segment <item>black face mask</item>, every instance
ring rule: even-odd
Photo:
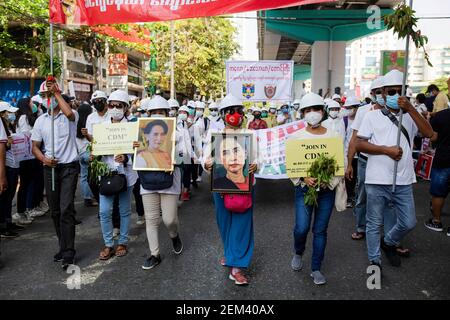
[[[106,106],[106,104],[102,102],[95,102],[94,104],[94,108],[99,112],[105,111],[104,110]]]
[[[256,119],[260,119],[261,118],[261,114],[255,114],[254,117]]]

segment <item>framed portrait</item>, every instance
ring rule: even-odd
[[[247,133],[212,133],[212,150],[213,165],[211,173],[211,191],[215,192],[232,193],[251,193],[253,184],[253,175],[249,173],[249,167],[251,162],[252,140],[252,135]]]
[[[138,140],[140,143],[141,147],[135,150],[133,166],[133,170],[152,171],[174,171],[175,155],[175,141],[176,127],[175,118],[140,118],[138,121]]]
[[[416,175],[426,180],[430,180],[431,169],[433,161],[433,157],[432,155],[424,154],[420,154],[416,164],[415,165],[415,169]]]

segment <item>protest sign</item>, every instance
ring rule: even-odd
[[[32,153],[32,149],[31,134],[12,134],[11,137],[12,137],[11,152],[16,163],[26,160],[34,159],[35,158],[33,154]]]
[[[129,123],[111,123],[95,124],[93,127],[93,133],[94,141],[92,145],[92,154],[96,156],[99,155],[107,155],[130,154],[134,153],[133,142],[137,140],[137,122]]]
[[[334,138],[304,139],[289,139],[286,143],[286,169],[287,175],[291,178],[307,177],[307,171],[320,154],[324,154],[329,157],[334,157],[337,162],[339,168],[335,176],[344,176],[344,155],[343,140],[339,137]]]
[[[402,72],[404,72],[405,51],[399,50],[395,50],[397,51],[381,51],[381,75],[384,75],[389,72],[393,70],[398,70]]]
[[[285,142],[288,137],[305,126],[303,121],[297,121],[291,123],[267,129],[257,130],[255,132],[258,144],[258,163],[259,167],[258,171],[255,175],[256,178],[271,179],[287,179],[285,163]]]
[[[415,169],[416,175],[426,180],[430,180],[431,169],[433,161],[433,156],[428,154],[420,154],[416,164],[415,165]]]
[[[226,61],[227,94],[231,94],[240,99],[246,101],[265,101],[269,100],[274,101],[292,101],[293,68],[293,61],[270,61]]]

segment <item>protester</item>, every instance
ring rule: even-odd
[[[146,230],[151,256],[145,260],[142,266],[144,270],[152,269],[161,263],[158,228],[161,221],[161,216],[164,223],[169,232],[173,247],[173,252],[178,255],[182,253],[183,247],[179,234],[179,225],[177,200],[181,192],[181,170],[177,164],[173,172],[155,171],[140,171],[139,174],[141,181],[141,193],[145,210]],[[169,102],[160,96],[156,95],[142,106],[147,110],[151,118],[167,117],[170,109]],[[191,146],[184,144],[185,138],[183,133],[177,130],[176,133],[176,154],[184,154],[189,152]],[[140,145],[137,141],[133,147],[139,147]]]
[[[415,106],[416,110],[426,118],[427,118],[428,114],[428,112],[427,108],[425,104],[426,98],[425,94],[421,93],[418,93],[415,100]]]
[[[8,136],[5,127],[4,121],[0,121],[0,197],[2,197],[4,193],[8,190],[8,184],[6,170],[6,145],[8,141]],[[4,266],[0,258],[0,269]],[[0,256],[1,258],[1,249],[0,251]]]
[[[169,106],[170,106],[169,117],[176,117],[178,113],[178,111],[180,107],[179,102],[175,99],[172,98],[168,100]]]
[[[294,121],[300,120],[301,118],[301,114],[299,110],[300,104],[300,99],[295,99],[293,103],[291,114],[291,119]]]
[[[406,97],[401,97],[403,78],[403,73],[397,70],[392,70],[383,77],[383,96],[386,102],[386,108],[367,113],[358,132],[358,141],[356,145],[357,150],[368,154],[366,177],[365,181],[367,196],[367,220],[366,231],[368,254],[370,263],[381,267],[380,238],[380,229],[383,223],[383,218],[389,207],[393,206],[396,217],[396,223],[384,236],[381,242],[381,247],[385,252],[390,264],[397,267],[402,264],[396,248],[404,238],[414,227],[416,223],[414,200],[412,189],[412,184],[416,182],[413,164],[411,143],[418,129],[423,136],[430,138],[434,135],[430,125],[415,109]],[[396,145],[398,128],[396,122],[401,107],[404,112],[402,124],[403,127],[399,146]],[[398,161],[395,192],[392,190],[394,161]]]
[[[326,104],[326,109],[328,116],[328,118],[322,122],[322,126],[330,130],[335,132],[340,136],[341,136],[343,141],[344,141],[346,132],[346,129],[344,121],[342,117],[340,117],[340,113],[341,107],[338,102],[337,102],[333,100],[328,100]]]
[[[328,226],[335,200],[335,193],[334,188],[338,184],[317,186],[317,178],[307,177],[296,178],[291,179],[295,187],[295,212],[294,245],[295,253],[291,262],[291,266],[294,271],[300,271],[303,267],[303,255],[305,250],[307,237],[310,229],[313,214],[314,212],[313,233],[313,249],[311,263],[311,276],[315,285],[321,285],[326,283],[326,279],[321,272],[321,267],[326,247]],[[308,93],[301,99],[300,110],[308,126],[291,135],[288,139],[310,139],[340,137],[337,133],[322,126],[321,124],[325,111],[325,104],[323,99],[319,95],[312,93]],[[305,205],[305,195],[308,191],[308,187],[321,188],[317,198],[318,206]]]
[[[212,101],[208,107],[210,114],[208,117],[210,121],[210,130],[223,130],[225,126],[223,119],[220,117],[218,109],[219,108],[217,104],[213,101]]]
[[[291,122],[291,120],[289,112],[289,107],[287,104],[283,104],[278,108],[276,120],[277,125],[281,125],[286,124]]]
[[[254,120],[249,123],[248,125],[248,129],[253,130],[267,129],[268,128],[267,124],[264,119],[263,121],[261,118],[261,115],[262,113],[260,108],[259,107],[255,107],[253,110],[253,114]]]
[[[46,105],[48,112],[36,120],[32,133],[33,153],[37,159],[44,164],[46,194],[48,199],[51,213],[59,243],[59,250],[54,257],[55,262],[62,261],[62,266],[65,270],[70,264],[74,264],[75,252],[74,200],[79,170],[79,160],[76,142],[76,133],[78,117],[78,113],[72,110],[63,98],[56,83],[51,81],[44,81],[40,88],[39,93],[43,98],[45,104],[49,99],[51,103]],[[52,136],[52,126],[54,126],[54,140]],[[52,150],[52,145],[54,141],[54,154]],[[40,150],[43,144],[44,153]],[[52,109],[54,124],[52,122]]]
[[[178,154],[180,158],[180,163],[182,167],[182,174],[183,188],[181,196],[181,201],[189,201],[190,197],[189,190],[190,192],[191,171],[192,167],[191,160],[193,157],[193,152],[188,127],[186,121],[188,116],[189,110],[184,104],[179,110],[177,121],[177,131],[180,135],[183,142],[186,150],[180,154]],[[215,123],[216,122],[210,119],[211,123]],[[214,107],[211,103],[210,108]]]
[[[449,99],[445,92],[440,90],[435,84],[432,84],[428,86],[427,91],[430,95],[435,97],[433,104],[433,109],[430,115],[432,117],[437,113],[448,108]]]
[[[216,218],[223,245],[224,253],[224,258],[220,260],[221,265],[232,268],[228,277],[237,285],[248,285],[249,281],[248,277],[244,274],[243,269],[247,269],[250,264],[253,252],[254,245],[253,224],[253,205],[243,213],[236,213],[232,212],[225,207],[224,200],[221,194],[217,192],[213,192],[213,196],[216,213]],[[251,133],[251,131],[242,129],[244,120],[244,108],[240,100],[229,93],[221,102],[220,107],[221,115],[225,123],[225,128],[222,132],[223,134],[246,133]],[[207,171],[211,173],[213,163],[211,140],[209,137],[207,146],[206,146],[202,163]],[[253,140],[253,149],[251,153],[249,172],[251,174],[257,171],[256,161],[257,157],[256,136],[252,134]],[[252,204],[255,196],[251,193]],[[211,138],[212,131],[209,135]]]
[[[432,218],[426,221],[425,225],[428,229],[439,232],[443,231],[443,225],[441,221],[441,215],[443,206],[446,198],[449,192],[450,180],[450,109],[446,109],[439,112],[431,119],[431,125],[434,131],[434,135],[430,140],[435,143],[436,147],[434,158],[432,164],[431,174],[430,176],[431,180],[430,189],[432,208],[431,207]],[[448,227],[446,232],[447,236],[450,236],[450,227]]]
[[[201,159],[203,156],[203,148],[207,141],[206,142],[207,133],[210,127],[210,122],[208,118],[204,116],[205,104],[200,101],[196,101],[196,115],[195,121],[193,126],[194,128],[194,149],[195,155],[197,159]],[[202,177],[203,168],[198,164],[196,164],[194,169],[198,175],[196,182],[202,182]]]
[[[91,106],[87,102],[83,102],[78,109],[79,119],[77,125],[77,144],[80,161],[80,183],[81,193],[83,197],[84,201],[84,205],[87,207],[97,207],[98,203],[95,199],[88,182],[88,178],[89,164],[90,153],[88,149],[89,141],[86,137],[82,132],[82,129],[86,127],[86,123],[87,119],[92,112]]]
[[[4,192],[0,193],[0,236],[3,238],[14,238],[20,235],[16,231],[24,230],[24,228],[13,223],[12,216],[12,204],[16,191],[18,181],[19,165],[13,154],[11,149],[12,139],[11,135],[15,132],[15,112],[19,109],[13,107],[5,102],[0,102],[0,122],[3,124],[1,128],[4,132],[7,138],[6,149],[6,158],[4,172],[5,170],[8,188]],[[1,136],[0,139],[0,144],[1,143]]]
[[[277,122],[277,108],[276,104],[272,102],[272,103],[269,104],[269,110],[268,117],[266,121],[268,125],[269,128],[272,128],[278,125]]]

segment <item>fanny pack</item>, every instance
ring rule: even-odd
[[[169,188],[173,185],[173,176],[172,172],[156,171],[138,171],[138,175],[142,186],[145,190],[163,190]]]
[[[100,181],[99,190],[100,195],[109,196],[115,195],[127,190],[127,180],[125,175],[123,174],[113,173],[110,175],[101,177]]]
[[[223,194],[224,204],[225,208],[230,211],[234,213],[244,213],[252,207],[252,195],[251,193],[248,193],[244,194]]]
[[[398,128],[400,124],[398,120],[390,111],[385,108],[381,109],[382,114],[388,117],[394,125]],[[405,129],[402,124],[401,129],[401,131],[406,139],[410,148],[411,148],[411,144],[409,135],[406,129]]]

